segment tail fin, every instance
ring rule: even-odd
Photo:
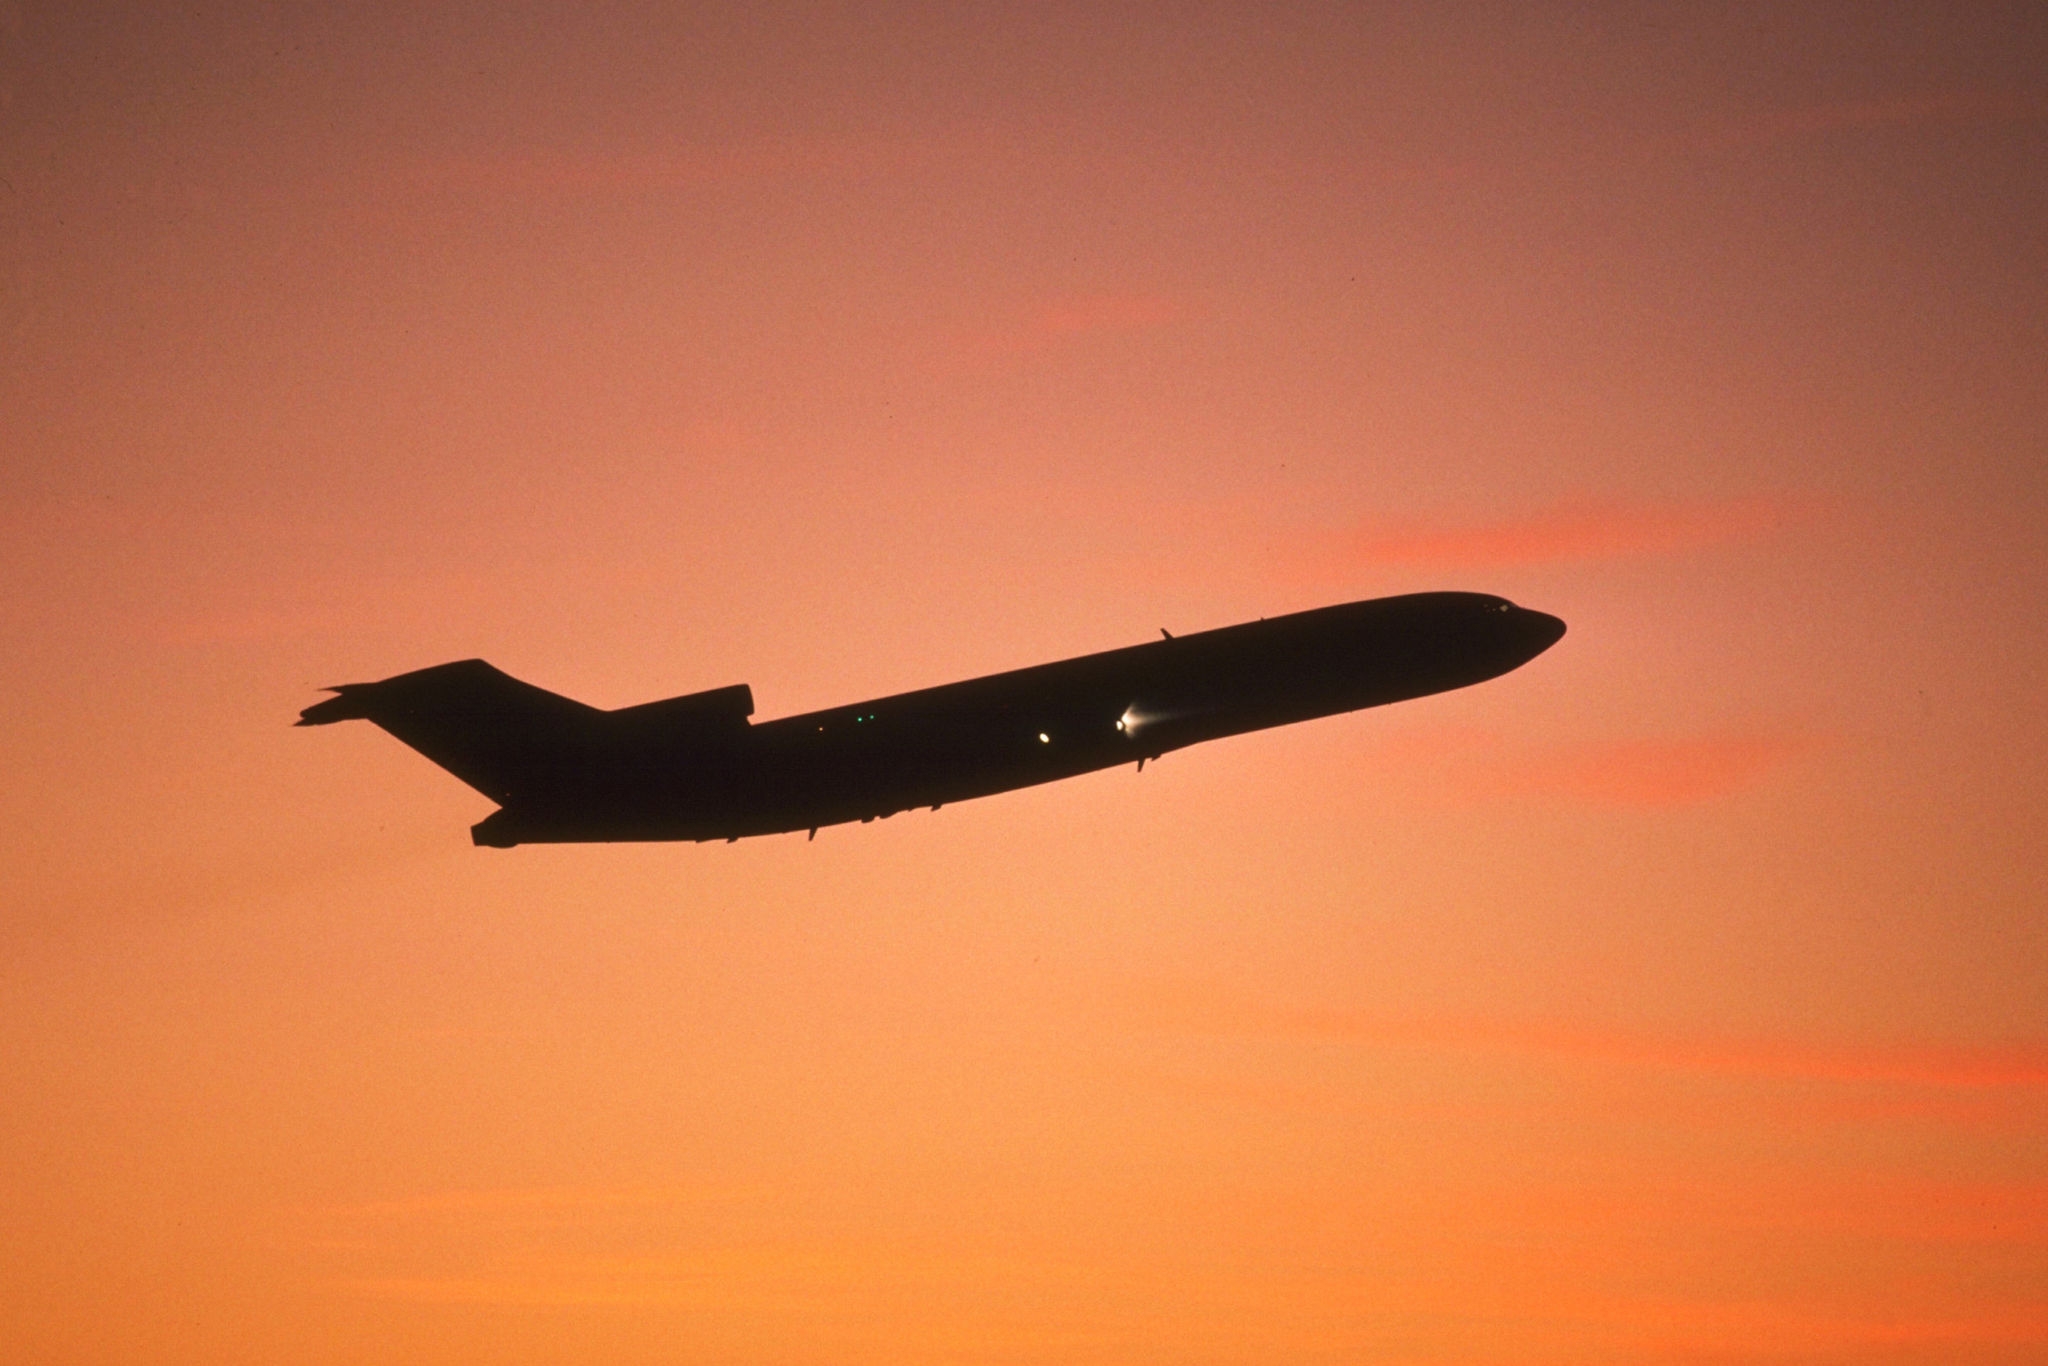
[[[502,806],[517,798],[540,799],[574,781],[575,760],[587,753],[599,710],[515,679],[477,658],[427,668],[372,683],[343,685],[329,690],[338,695],[302,711],[298,726],[321,725],[351,719],[367,719]]]

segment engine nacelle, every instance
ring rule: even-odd
[[[605,712],[607,727],[655,738],[705,732],[733,732],[746,730],[755,707],[749,684],[738,684]]]

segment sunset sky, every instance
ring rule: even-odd
[[[0,6],[0,1360],[28,1363],[1422,1364],[2038,1363],[2048,1351],[2048,5],[106,5]],[[1498,593],[1567,619],[1571,634],[1527,668],[1472,690],[1201,746],[1157,763],[871,824],[722,845],[471,847],[489,802],[368,725],[293,729],[320,689],[467,657],[606,708],[746,681],[762,718],[1331,603],[1438,587]]]

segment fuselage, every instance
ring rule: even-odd
[[[474,829],[479,844],[575,841],[732,839],[879,818],[912,808],[937,806],[1145,760],[1195,743],[1465,687],[1516,669],[1562,637],[1564,622],[1486,594],[1426,593],[1340,605],[1216,629],[784,718],[606,748],[579,782],[508,804]]]

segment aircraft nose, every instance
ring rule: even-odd
[[[1527,651],[1527,658],[1533,658],[1547,650],[1566,634],[1567,626],[1562,619],[1542,612],[1517,607],[1514,618],[1517,637]]]

